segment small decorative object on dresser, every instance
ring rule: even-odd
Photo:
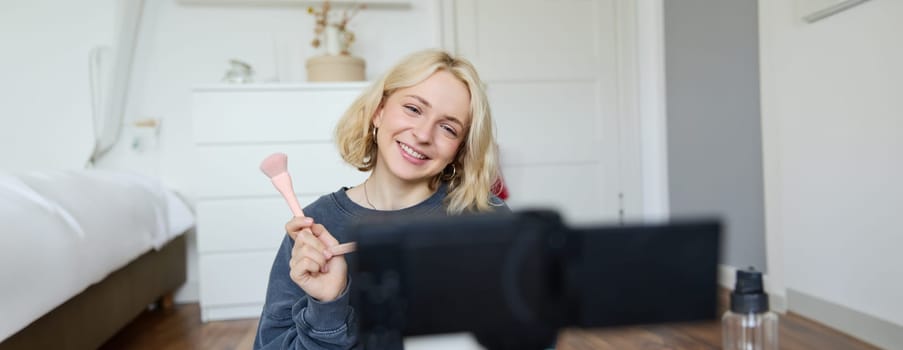
[[[222,81],[226,83],[249,83],[253,82],[253,69],[249,64],[236,59],[232,59],[229,61],[230,65],[230,69],[226,73]]]
[[[315,49],[325,47],[325,54],[314,56],[308,59],[306,65],[308,77],[308,81],[314,82],[333,81],[361,81],[365,79],[365,61],[358,57],[352,56],[349,50],[350,46],[355,40],[355,35],[348,27],[349,22],[360,10],[365,8],[365,4],[357,4],[343,10],[339,13],[333,11],[328,0],[323,2],[321,9],[308,8],[308,13],[315,17],[314,39],[311,44]]]

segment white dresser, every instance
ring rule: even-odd
[[[366,175],[342,161],[332,140],[335,126],[341,115],[365,87],[365,83],[319,83],[315,84],[296,84],[222,85],[198,87],[192,91],[194,143],[197,155],[195,180],[201,317],[203,321],[259,317],[264,301],[270,268],[284,235],[283,225],[292,217],[289,208],[266,177],[259,169],[260,162],[270,153],[283,152],[289,156],[289,170],[294,180],[294,187],[302,206],[341,187],[362,182]]]

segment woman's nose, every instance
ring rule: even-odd
[[[423,118],[416,123],[412,129],[412,133],[416,141],[420,143],[429,144],[432,138],[432,127],[430,122]]]

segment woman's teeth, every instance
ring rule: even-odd
[[[427,157],[415,151],[404,143],[398,143],[402,146],[401,147],[407,154],[419,159],[426,159]]]

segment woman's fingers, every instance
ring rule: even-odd
[[[322,253],[326,248],[326,245],[308,229],[302,229],[299,233],[295,240],[295,245],[297,248],[300,244],[305,246],[309,246],[317,250]]]
[[[315,277],[318,272],[328,273],[327,260],[331,255],[326,251],[326,247],[319,238],[314,236],[310,229],[302,229],[296,236],[294,246],[292,250],[292,256],[294,260],[297,260],[294,265],[290,265],[294,268],[305,260],[302,259],[309,259],[315,263],[317,267],[312,267],[305,265],[305,268],[316,268],[316,271],[312,271]]]
[[[292,251],[293,258],[298,257],[298,259],[305,257],[311,259],[319,267],[317,272],[327,273],[329,270],[327,261],[334,256],[345,254],[354,251],[354,243],[341,245],[322,224],[314,224],[312,219],[304,217],[295,217],[286,224],[286,229],[290,236],[296,241]],[[291,264],[293,269],[304,260],[298,260]]]
[[[286,233],[293,239],[296,239],[297,233],[303,229],[308,228],[313,224],[313,219],[306,217],[294,217],[286,223],[285,226]]]
[[[313,224],[310,229],[314,236],[315,236],[328,246],[338,245],[339,243],[329,232],[322,224]]]
[[[317,263],[320,267],[326,264],[326,257],[323,252],[314,248],[309,245],[306,245],[301,248],[300,252],[302,257],[310,259]]]
[[[303,281],[305,276],[308,275],[312,277],[317,277],[320,272],[320,265],[313,260],[307,257],[303,257],[299,259],[293,259],[294,263],[290,271],[291,278],[296,280]]]
[[[338,246],[340,244],[322,224],[314,224],[312,218],[302,217],[294,217],[285,226],[287,232],[293,240],[296,240],[296,247],[300,236],[303,243],[312,245],[323,252],[328,259],[335,255],[340,255],[348,252],[343,249],[334,252],[326,248]],[[303,232],[310,232],[314,239],[313,241],[304,237],[308,236]]]
[[[323,225],[319,224],[315,224],[310,227],[312,234],[325,244],[323,252],[325,256],[329,259],[336,255],[340,255],[344,253],[337,253],[333,251],[329,248],[335,247],[339,245],[339,243]]]
[[[310,275],[316,276],[319,272],[321,268],[320,264],[313,260],[308,257],[303,257],[299,265],[299,268],[302,272],[312,274]]]

